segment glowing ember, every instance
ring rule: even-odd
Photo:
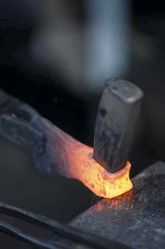
[[[67,134],[56,127],[55,136],[54,137],[57,145],[57,140],[59,141],[58,146],[54,147],[55,151],[58,152],[58,157],[61,158],[60,169],[61,173],[67,177],[76,179],[80,181],[93,192],[98,196],[108,198],[112,198],[122,194],[132,189],[132,183],[129,177],[130,167],[131,169],[131,164],[127,161],[125,168],[115,173],[110,173],[107,171],[99,164],[93,159],[93,148],[87,146],[79,142]]]

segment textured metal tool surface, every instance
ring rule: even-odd
[[[108,80],[105,85],[105,87],[100,103],[96,121],[94,141],[94,159],[102,165],[107,170],[111,172],[116,172],[125,166],[126,161],[128,160],[128,156],[132,146],[137,126],[137,123],[141,107],[141,104],[143,96],[143,92],[136,86],[130,82],[119,79],[114,80]]]
[[[84,213],[72,221],[72,225],[90,232],[93,232],[111,240],[117,241],[133,248],[145,248],[156,249],[165,247],[165,164],[161,162],[157,162],[157,163],[149,167],[137,176],[134,179],[134,190],[111,200],[103,199]]]

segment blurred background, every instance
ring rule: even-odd
[[[0,0],[0,87],[9,93],[30,104],[44,116],[64,130],[81,141],[89,145],[93,145],[93,137],[95,121],[98,105],[104,85],[104,81],[109,78],[120,77],[131,81],[140,87],[144,92],[145,97],[143,104],[140,131],[129,159],[132,163],[132,176],[151,164],[159,160],[165,160],[165,31],[165,9],[163,1],[121,0],[27,0]],[[66,222],[89,206],[91,195],[80,183],[73,183],[69,193],[62,193],[68,199],[68,203],[75,190],[74,195],[82,194],[84,198],[79,205],[72,207],[70,213],[61,212],[61,207],[67,205],[64,200],[60,202],[59,193],[59,188],[65,189],[67,182],[59,183],[60,187],[56,188],[53,178],[44,178],[33,170],[32,161],[29,155],[22,149],[14,146],[1,139],[0,152],[1,175],[0,180],[0,194],[2,201],[6,201],[16,205],[22,206]],[[60,203],[58,209],[54,197],[55,193],[51,192],[52,187],[56,190]],[[45,194],[49,191],[49,196],[40,203],[38,201],[44,190]],[[20,196],[19,201],[15,196]],[[29,180],[32,185],[29,187]],[[33,191],[33,198],[30,196]]]

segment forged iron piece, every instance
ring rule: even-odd
[[[93,158],[93,148],[83,144],[66,133],[49,121],[43,117],[32,108],[26,104],[10,96],[6,95],[6,98],[4,98],[0,107],[0,134],[1,136],[18,145],[23,146],[31,152],[35,165],[39,171],[53,175],[60,175],[81,181],[82,183],[98,196],[110,198],[121,194],[128,191],[132,188],[132,184],[130,180],[129,175],[131,164],[127,161],[124,168],[115,174],[112,174],[106,170],[98,163]],[[5,95],[5,92],[0,95]]]
[[[95,129],[94,144],[94,152],[92,152],[95,160],[110,173],[116,172],[125,167],[129,152],[132,144],[136,126],[136,122],[139,115],[143,94],[141,90],[130,82],[122,80],[110,80],[106,82],[106,86],[101,99],[98,112]],[[70,139],[70,144],[76,143],[75,140],[44,118],[31,107],[13,97],[8,95],[2,91],[0,91],[0,134],[9,140],[19,145],[24,146],[30,150],[34,159],[36,166],[44,172],[51,173],[63,162],[65,170],[68,166],[68,161],[61,158],[65,153],[65,147],[60,145]],[[56,173],[60,172],[63,176],[67,174],[61,171],[61,168],[59,168]]]
[[[101,235],[104,238],[110,239],[124,244],[132,248],[141,248],[160,249],[165,247],[165,164],[161,162],[157,162],[157,163],[149,167],[133,179],[134,185],[134,190],[124,194],[123,195],[110,200],[104,199],[100,201],[95,205],[72,221],[72,226]]]
[[[116,80],[109,80],[106,82],[104,91],[99,105],[99,109],[97,115],[95,130],[94,143],[94,159],[98,162],[110,172],[116,172],[125,166],[126,161],[128,160],[128,156],[133,143],[136,127],[140,111],[143,94],[141,90],[137,86],[127,81],[118,79]]]

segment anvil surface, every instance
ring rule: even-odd
[[[165,248],[165,165],[162,161],[150,166],[133,179],[134,187],[132,191],[110,200],[106,199],[103,199],[72,221],[71,225],[78,228],[97,234],[108,239],[116,241],[133,248],[148,248],[152,249]]]

